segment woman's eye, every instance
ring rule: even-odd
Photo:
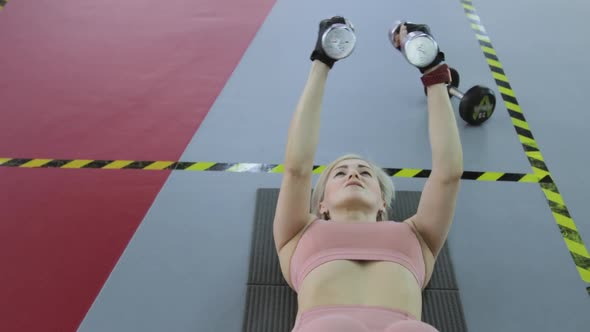
[[[334,175],[337,176],[341,174],[345,174],[341,171],[339,172],[338,172]]]
[[[366,174],[370,176],[371,176],[370,172],[366,171],[361,174]]]

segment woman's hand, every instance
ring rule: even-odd
[[[396,48],[400,48],[401,44],[401,40],[405,40],[406,37],[408,33],[405,24],[402,24],[401,28],[400,26],[400,32],[398,33],[394,33],[394,45]]]
[[[393,46],[401,52],[410,60],[404,50],[401,49],[403,44],[406,40],[409,33],[416,32],[421,32],[433,38],[429,26],[425,24],[418,24],[407,22],[401,22],[396,27],[390,36]],[[418,65],[413,63],[423,75],[435,69],[440,64],[445,61],[445,57],[444,53],[440,51],[435,41],[431,44],[427,43],[423,46],[428,48],[428,50],[423,52],[429,53],[432,52],[437,52],[434,58],[430,63],[425,65],[423,64]],[[419,60],[416,58],[414,60],[420,63],[426,59]],[[429,49],[436,46],[436,50]],[[417,43],[424,43],[424,41]]]

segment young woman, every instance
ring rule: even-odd
[[[416,214],[406,220],[399,222],[390,220],[387,212],[394,195],[394,188],[391,179],[380,167],[358,155],[345,155],[333,161],[321,175],[311,196],[313,163],[319,134],[321,106],[327,76],[337,60],[328,57],[322,47],[320,38],[331,25],[345,22],[340,16],[320,22],[318,41],[311,57],[311,71],[289,128],[284,172],[273,225],[273,234],[283,276],[292,289],[298,294],[298,312],[293,332],[433,332],[435,328],[421,321],[422,292],[430,280],[437,257],[446,240],[452,221],[463,168],[462,151],[455,117],[446,86],[451,81],[449,69],[444,63],[444,54],[437,49],[438,54],[432,62],[419,68],[427,91],[429,120],[428,125],[432,154],[432,171],[426,182]],[[425,25],[399,24],[389,37],[398,50],[409,31],[424,30]]]

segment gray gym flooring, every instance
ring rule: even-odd
[[[344,153],[356,152],[390,168],[431,168],[428,138],[426,102],[417,72],[387,41],[387,30],[397,18],[429,24],[447,57],[447,63],[460,71],[462,91],[478,83],[494,89],[499,102],[493,118],[479,128],[468,127],[456,114],[463,146],[465,171],[533,173],[497,87],[460,1],[346,1],[278,0],[202,125],[184,152],[183,161],[282,163],[290,120],[310,69],[309,55],[315,42],[319,20],[341,14],[354,22],[359,42],[352,56],[336,64],[329,75],[324,102],[320,140],[315,163],[323,166]],[[279,188],[282,174],[173,171],[81,325],[79,331],[242,331],[256,193],[257,188]],[[448,240],[468,330],[477,332],[498,331],[588,331],[590,324],[590,298],[538,183],[463,181],[458,200],[456,217]],[[589,119],[586,107],[590,73],[585,53],[590,47],[583,41],[589,30],[585,22],[590,5],[580,0],[563,2],[498,0],[473,2],[495,49],[549,170],[586,245],[590,243],[590,210],[587,203],[588,180],[584,167],[589,161],[586,145],[590,137],[585,127]],[[424,178],[393,178],[397,190],[422,190]]]

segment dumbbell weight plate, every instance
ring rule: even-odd
[[[335,24],[325,31],[322,37],[322,46],[324,51],[330,58],[339,60],[350,56],[355,48],[356,42],[356,37],[353,25],[347,21],[348,24]]]
[[[463,120],[472,125],[479,125],[488,120],[492,115],[495,109],[496,103],[495,93],[490,89],[484,86],[476,85],[466,92],[461,100],[459,111],[459,115]]]
[[[452,81],[449,85],[458,89],[460,81],[460,76],[457,70],[451,67],[449,67],[451,74]],[[427,94],[427,89],[428,88],[424,87],[424,92],[426,96]],[[452,96],[449,92],[449,97],[452,98]]]

